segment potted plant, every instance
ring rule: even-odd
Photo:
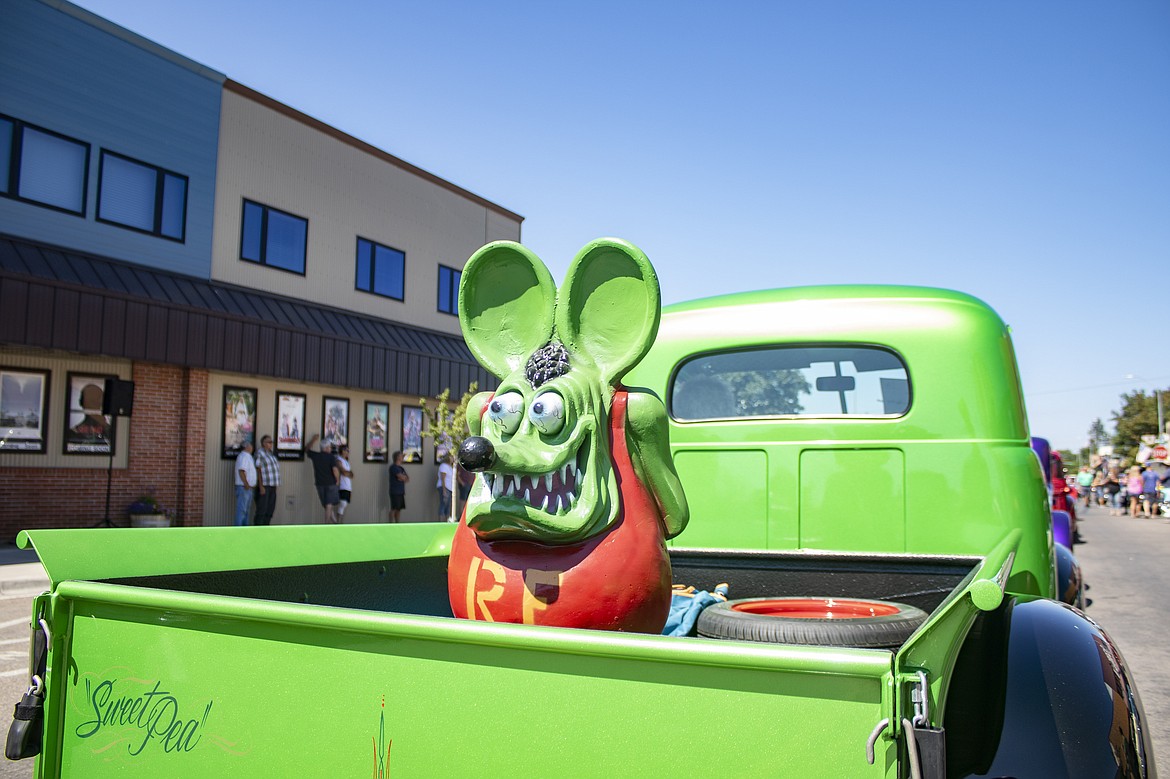
[[[136,500],[129,505],[127,510],[130,518],[130,527],[169,527],[171,523],[170,513],[150,492],[139,496]]]

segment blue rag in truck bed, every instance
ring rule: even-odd
[[[661,635],[682,636],[693,635],[696,621],[700,612],[711,604],[727,600],[729,584],[723,583],[714,588],[714,592],[696,591],[693,586],[674,585],[670,611]]]

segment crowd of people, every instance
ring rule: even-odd
[[[1167,515],[1170,504],[1170,467],[1158,471],[1152,464],[1136,465],[1123,469],[1119,463],[1104,460],[1096,467],[1082,466],[1075,479],[1069,480],[1069,486],[1087,509],[1090,505],[1109,508],[1111,516],[1131,516],[1137,518],[1148,518]]]
[[[281,463],[273,452],[273,439],[266,435],[261,438],[261,449],[254,453],[252,441],[245,441],[234,463],[235,503],[234,525],[269,525],[277,506],[277,492],[281,482]],[[352,499],[353,475],[348,444],[340,444],[335,448],[326,438],[323,442],[318,434],[307,442],[304,453],[313,469],[314,486],[327,524],[341,523]],[[448,452],[442,456],[435,487],[438,494],[438,521],[454,521],[451,502],[456,487],[460,503],[467,501],[474,475],[455,465],[454,457]],[[389,471],[389,523],[402,522],[401,512],[406,508],[405,493],[410,477],[403,465],[403,452],[397,450],[392,456]]]

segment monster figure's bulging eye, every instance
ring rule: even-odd
[[[536,397],[529,410],[528,416],[531,423],[542,433],[546,435],[552,435],[560,431],[564,424],[564,406],[562,398],[558,394],[551,392],[546,392]]]
[[[507,392],[493,398],[488,407],[488,415],[505,434],[515,434],[519,427],[523,416],[524,399],[521,394],[514,392]]]

